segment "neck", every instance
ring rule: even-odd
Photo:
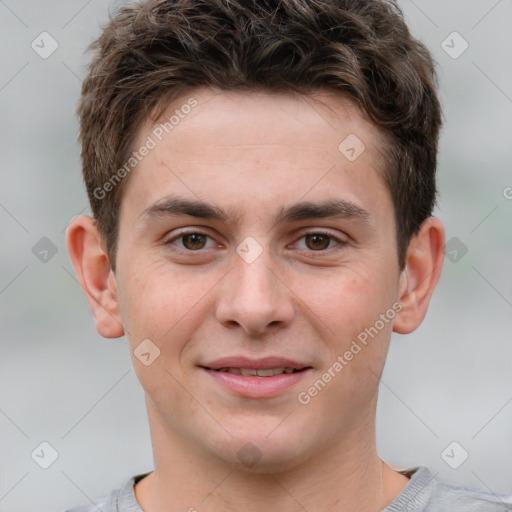
[[[325,446],[311,457],[290,468],[259,472],[234,468],[212,457],[207,457],[194,451],[194,446],[187,446],[182,439],[176,439],[149,410],[151,434],[154,451],[155,470],[135,485],[135,495],[138,502],[146,512],[157,512],[172,509],[194,512],[234,512],[240,510],[255,512],[263,510],[270,512],[315,510],[315,512],[379,512],[392,502],[409,482],[408,478],[395,471],[379,458],[376,451],[374,426],[349,433],[338,443]]]

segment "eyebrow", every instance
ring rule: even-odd
[[[312,219],[319,219],[332,217],[368,221],[371,217],[367,211],[351,201],[343,199],[330,199],[317,202],[301,202],[288,207],[282,207],[273,220],[275,226],[282,223]],[[164,216],[175,216],[186,215],[198,218],[226,221],[230,218],[237,224],[241,216],[231,210],[227,211],[209,203],[197,200],[192,200],[171,196],[162,199],[144,209],[138,217],[143,221]]]

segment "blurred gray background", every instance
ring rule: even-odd
[[[110,10],[121,4],[102,0],[44,1],[0,0],[1,73],[0,78],[0,143],[1,147],[0,228],[3,250],[0,267],[1,376],[0,425],[0,512],[57,511],[100,496],[133,475],[154,468],[143,393],[133,370],[125,339],[105,340],[97,334],[91,314],[64,247],[65,227],[74,215],[90,212],[81,178],[75,109],[88,58],[83,51],[97,35]],[[443,275],[423,325],[412,335],[393,337],[380,388],[376,437],[381,458],[398,468],[427,465],[439,479],[491,492],[512,493],[512,173],[511,169],[512,101],[512,0],[449,1],[401,0],[411,31],[431,48],[438,65],[445,122],[440,148],[439,176],[440,200],[436,214],[445,224],[448,244]]]

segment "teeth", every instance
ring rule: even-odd
[[[258,369],[257,371],[257,375],[261,377],[269,377],[277,374],[277,373],[275,374],[273,369]],[[276,370],[277,372],[277,369]]]
[[[299,371],[289,367],[277,367],[279,368],[265,369],[259,369],[221,368],[216,371],[224,372],[237,375],[248,376],[270,377],[272,376],[284,374],[290,374]]]

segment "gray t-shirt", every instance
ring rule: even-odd
[[[381,512],[512,512],[512,495],[496,494],[477,490],[438,481],[427,467],[421,466],[399,472],[410,478],[409,482],[399,495]],[[135,497],[134,490],[134,484],[150,473],[144,473],[132,477],[122,485],[101,498],[94,503],[90,503],[69,509],[65,512],[129,512],[143,512]]]

